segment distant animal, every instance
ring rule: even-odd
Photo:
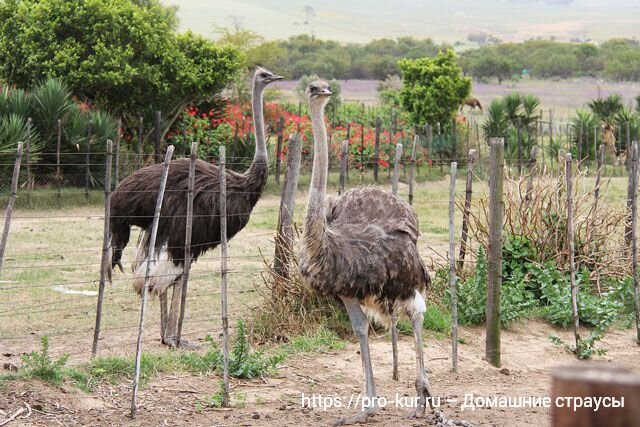
[[[184,344],[176,334],[179,329],[177,315],[180,309],[182,289],[182,276],[184,272],[187,195],[189,171],[189,159],[179,159],[171,162],[157,235],[154,257],[156,262],[152,269],[148,286],[150,291],[159,295],[161,304],[161,338],[163,343],[173,347]],[[139,226],[142,230],[133,267],[134,273],[134,287],[138,293],[142,292],[146,270],[146,264],[150,257],[148,245],[151,224],[154,213],[163,165],[157,164],[140,169],[124,179],[113,193],[111,203],[111,226],[112,270],[116,266],[123,270],[121,261],[123,252],[128,243],[132,226]],[[227,235],[230,240],[247,225],[252,211],[264,189],[268,173],[267,151],[264,132],[263,91],[269,84],[283,78],[263,68],[257,67],[253,76],[252,101],[256,146],[253,162],[245,173],[241,174],[226,169],[227,195]],[[205,252],[218,246],[220,242],[219,187],[219,167],[197,159],[195,170],[191,255],[192,262]],[[167,315],[167,291],[170,286],[174,286],[170,311]]]
[[[460,109],[461,112],[464,107],[465,106],[469,106],[473,111],[476,107],[483,111],[483,108],[479,100],[473,97],[468,97],[464,102]]]
[[[428,398],[431,393],[424,365],[423,345],[421,332],[426,304],[423,295],[431,280],[418,251],[417,242],[419,232],[417,216],[412,207],[395,195],[370,187],[355,188],[332,200],[326,201],[328,153],[327,138],[323,113],[331,95],[326,81],[314,81],[307,88],[314,139],[314,155],[308,205],[300,247],[299,270],[302,279],[320,294],[339,298],[344,304],[359,342],[365,377],[365,388],[370,404],[366,409],[350,417],[339,420],[337,424],[350,424],[364,422],[377,411],[376,395],[368,341],[369,320],[364,311],[375,316],[388,325],[394,313],[405,312],[412,321],[416,346],[418,407],[415,415],[424,415]]]

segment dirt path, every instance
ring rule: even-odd
[[[88,394],[69,386],[55,388],[36,382],[10,382],[0,395],[0,408],[7,416],[28,402],[32,410],[30,418],[13,420],[8,426],[29,425],[259,425],[330,425],[339,417],[354,413],[354,409],[338,408],[304,407],[301,403],[302,394],[309,396],[340,397],[345,407],[349,399],[356,399],[362,388],[362,372],[357,343],[351,342],[343,350],[317,354],[305,354],[288,358],[275,376],[247,381],[234,381],[232,385],[233,409],[208,409],[203,403],[217,389],[218,377],[214,375],[208,377],[182,373],[159,376],[140,391],[138,418],[134,421],[128,418],[130,399],[130,383],[101,384],[94,393]],[[452,402],[442,404],[440,409],[447,419],[475,426],[549,426],[549,408],[530,408],[461,410],[465,394],[486,397],[548,396],[550,392],[550,372],[554,367],[578,363],[585,364],[599,363],[624,367],[640,373],[640,360],[632,331],[611,331],[601,345],[609,350],[608,355],[591,362],[578,362],[570,355],[552,345],[547,337],[554,332],[567,341],[572,335],[535,320],[517,325],[503,335],[503,370],[490,367],[481,359],[484,352],[483,330],[479,328],[462,328],[461,335],[466,343],[460,345],[460,371],[456,376],[450,372],[449,341],[429,338],[426,344],[426,354],[432,388],[437,395]],[[411,409],[396,407],[396,393],[400,403],[414,395],[413,383],[415,372],[413,344],[411,337],[403,337],[399,343],[401,380],[396,382],[391,379],[391,347],[387,337],[372,338],[371,347],[378,394],[388,399],[388,405],[371,420],[372,425],[435,425],[435,414],[429,411],[425,419],[406,419]]]

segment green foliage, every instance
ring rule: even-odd
[[[247,334],[244,322],[241,319],[237,324],[235,341],[229,359],[229,371],[230,375],[236,378],[253,378],[267,373],[275,368],[277,364],[285,358],[282,354],[270,357],[266,357],[261,351],[251,351]],[[217,369],[222,370],[222,359]]]
[[[115,0],[107,2],[92,0],[69,1],[61,0],[7,0],[0,3],[0,56],[4,59],[0,64],[0,78],[21,88],[30,87],[48,76],[62,78],[80,99],[88,98],[98,106],[115,113],[147,114],[149,118],[152,111],[161,109],[170,117],[190,103],[210,97],[222,90],[242,65],[242,55],[232,46],[219,46],[205,38],[192,33],[176,34],[177,23],[176,8],[164,6],[159,0],[136,1],[130,0]]]
[[[449,311],[435,304],[429,304],[428,302],[426,311],[424,315],[423,327],[428,330],[440,333],[447,334],[451,333],[451,315]]]
[[[508,58],[502,57],[495,54],[482,54],[473,58],[468,65],[470,73],[474,78],[480,81],[487,80],[495,77],[500,85],[504,79],[505,80],[510,78],[514,72],[514,62]]]
[[[577,110],[574,116],[570,120],[572,139],[572,148],[576,151],[572,154],[578,159],[578,147],[580,147],[580,151],[582,158],[594,158],[595,155],[593,146],[594,134],[599,126],[598,120],[595,115],[587,111]]]
[[[599,98],[593,99],[587,104],[592,113],[602,122],[606,124],[611,124],[614,120],[615,116],[623,109],[623,104],[621,96],[617,94],[613,94],[605,98]]]
[[[402,72],[403,86],[401,93],[402,105],[410,114],[412,123],[419,125],[426,123],[440,123],[449,126],[456,112],[471,92],[471,80],[463,76],[460,68],[456,63],[455,53],[451,49],[440,53],[435,58],[403,59],[398,62]]]
[[[23,367],[22,368],[22,376],[28,378],[36,378],[53,385],[57,385],[61,384],[64,378],[64,367],[70,356],[66,353],[57,360],[52,360],[49,351],[49,343],[48,336],[41,336],[41,352],[34,351],[29,354],[22,356]]]
[[[513,92],[503,97],[493,100],[487,110],[487,118],[481,126],[486,139],[501,137],[505,139],[505,157],[509,162],[518,159],[518,129],[520,134],[522,157],[526,158],[535,144],[536,132],[536,123],[541,113],[539,97],[529,94],[524,95],[517,92]]]

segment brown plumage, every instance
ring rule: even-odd
[[[421,293],[425,291],[430,279],[418,252],[417,241],[419,234],[417,217],[410,205],[393,195],[375,188],[356,188],[348,191],[331,203],[326,211],[324,224],[312,224],[303,237],[303,248],[300,260],[300,272],[305,281],[323,295],[352,297],[362,301],[367,300],[367,308],[377,308],[380,315],[386,317],[390,314],[396,301],[413,300],[416,290]]]
[[[348,418],[339,420],[339,424],[363,423],[377,410],[376,395],[368,341],[369,322],[363,308],[376,316],[391,319],[392,339],[395,343],[395,322],[393,315],[397,312],[405,312],[412,321],[416,343],[417,377],[415,384],[419,399],[416,415],[424,415],[427,399],[431,395],[424,365],[421,331],[426,304],[423,295],[430,281],[428,273],[418,253],[417,242],[419,233],[417,217],[412,207],[398,197],[375,188],[356,188],[326,202],[328,150],[323,112],[331,94],[325,81],[311,82],[307,91],[314,138],[314,155],[308,208],[305,221],[305,229],[300,248],[299,268],[302,279],[321,294],[338,298],[343,302],[359,341],[365,376],[365,390],[369,403],[365,410]],[[394,374],[397,360],[394,356]]]
[[[134,275],[134,288],[140,293],[143,288],[147,261],[153,260],[148,286],[150,290],[159,294],[161,302],[161,335],[163,343],[175,346],[180,344],[179,332],[181,328],[177,314],[180,309],[184,268],[187,197],[189,174],[189,159],[173,160],[170,165],[153,257],[149,255],[148,241],[150,228],[154,214],[162,170],[161,164],[146,167],[135,172],[124,179],[113,193],[111,203],[111,234],[112,268],[118,265],[122,271],[122,254],[129,241],[131,226],[139,226],[142,231],[133,265]],[[227,238],[231,239],[245,227],[266,183],[268,172],[266,144],[264,132],[263,91],[269,84],[282,78],[261,67],[257,67],[253,77],[252,102],[256,147],[254,158],[250,167],[243,175],[226,169],[227,195]],[[190,250],[191,260],[195,262],[202,253],[218,246],[220,242],[219,185],[221,172],[217,166],[198,159],[196,163],[195,174],[192,234]],[[167,288],[174,285],[170,312],[167,313]]]
[[[145,230],[149,229],[153,218],[163,164],[156,164],[139,170],[127,177],[112,194],[111,223],[113,255],[112,266],[121,265],[122,250],[128,245],[131,226],[137,226]],[[201,160],[196,160],[191,251],[191,257],[194,261],[203,253],[218,246],[220,242],[219,188],[219,167]],[[189,165],[188,158],[171,161],[158,228],[155,248],[160,248],[166,245],[169,256],[175,265],[182,266],[184,262],[184,246]],[[227,169],[227,235],[230,240],[247,225],[251,212],[261,195],[267,180],[268,166],[265,162],[254,162],[249,170],[242,175]]]
[[[465,105],[470,107],[473,111],[477,106],[482,112],[483,108],[479,100],[473,97],[470,97],[465,100],[463,106],[461,107],[461,111]]]

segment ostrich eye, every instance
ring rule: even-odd
[[[261,72],[260,77],[265,78],[269,75],[266,73],[262,73]]]

